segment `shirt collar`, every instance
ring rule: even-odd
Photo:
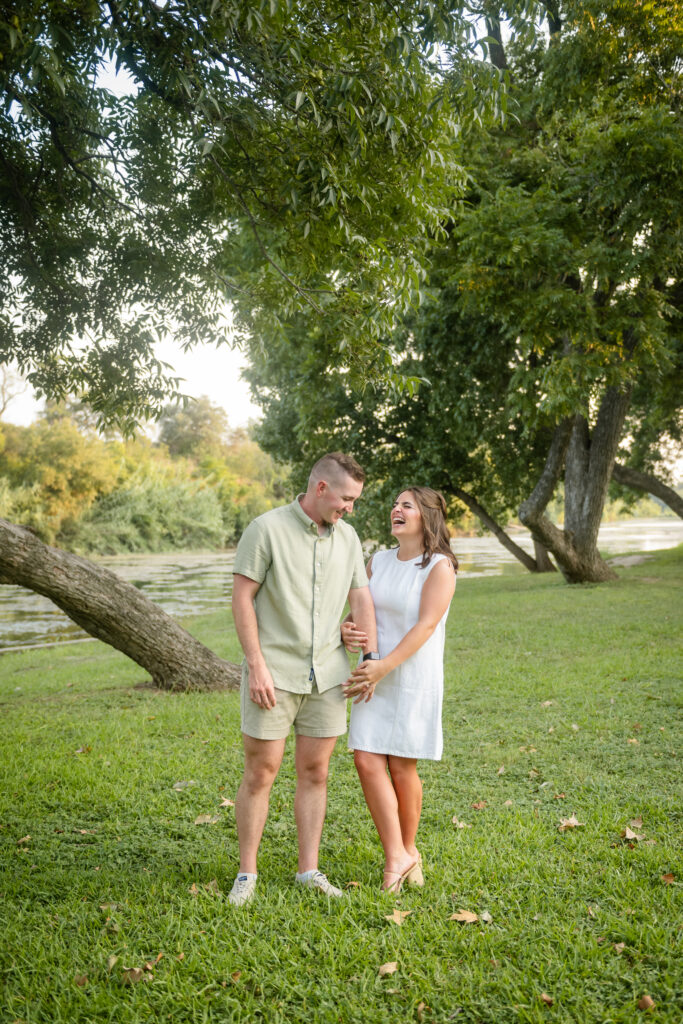
[[[334,525],[330,524],[327,529],[327,533],[319,534],[317,525],[303,510],[300,503],[300,499],[304,497],[304,493],[300,493],[296,498],[289,506],[296,518],[304,525],[306,529],[318,536],[331,536],[334,530]]]

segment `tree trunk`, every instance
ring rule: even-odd
[[[620,464],[615,463],[612,472],[612,479],[620,485],[648,493],[658,498],[670,507],[679,517],[683,518],[683,498],[676,491],[654,476]]]
[[[550,559],[548,552],[544,545],[534,538],[533,540],[535,556],[535,560],[538,567],[537,572],[552,572],[557,571],[555,566]]]
[[[28,530],[0,519],[0,583],[20,585],[48,597],[88,633],[121,651],[148,671],[157,686],[168,690],[200,690],[235,689],[239,687],[241,673],[238,667],[218,657],[194,638],[139,590],[113,573],[86,559],[46,545]]]
[[[597,548],[597,538],[612,470],[630,398],[630,393],[608,387],[603,396],[592,435],[587,420],[581,414],[565,420],[556,428],[543,472],[536,488],[520,508],[520,519],[553,555],[568,582],[601,582],[617,576],[601,557]],[[544,513],[559,478],[563,464],[565,468],[565,520],[563,531],[551,523]]]
[[[485,528],[492,532],[502,545],[511,553],[531,572],[552,571],[554,568],[550,562],[550,570],[541,567],[536,560],[510,538],[503,529],[473,496],[450,482],[448,489],[451,494],[465,504],[477,517]]]

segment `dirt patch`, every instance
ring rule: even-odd
[[[613,566],[626,567],[638,565],[643,563],[651,559],[653,555],[647,554],[635,554],[633,555],[626,555],[608,559],[608,563]]]

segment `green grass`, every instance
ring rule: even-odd
[[[2,862],[1,1022],[316,1022],[631,1022],[642,1018],[636,1002],[647,992],[657,1003],[652,1019],[677,1023],[683,1014],[681,812],[679,730],[683,548],[659,554],[608,585],[569,588],[556,576],[461,580],[451,611],[447,652],[444,761],[422,765],[426,796],[421,835],[428,885],[393,898],[380,895],[381,852],[344,743],[339,743],[333,760],[321,865],[335,883],[355,882],[344,900],[333,903],[292,887],[296,862],[291,749],[275,786],[260,861],[260,898],[237,911],[225,899],[238,861],[234,814],[219,799],[234,796],[242,771],[237,694],[164,694],[145,687],[142,669],[97,643],[9,654],[0,658],[0,705],[3,715],[0,839]],[[188,628],[222,655],[237,660],[238,647],[227,612],[189,621]],[[122,970],[157,960],[151,979],[127,987]],[[464,925],[448,919],[459,908],[492,915],[489,924]],[[619,834],[638,815],[643,839],[628,847]],[[395,904],[411,913],[400,927],[384,919]],[[559,833],[560,819],[575,812],[583,827]],[[216,825],[194,825],[196,816],[219,813]],[[398,972],[380,979],[378,967],[396,960]],[[539,1001],[542,991],[553,996],[552,1007]],[[454,815],[472,828],[454,829]],[[220,892],[203,888],[215,878]],[[178,792],[176,781],[194,781]]]

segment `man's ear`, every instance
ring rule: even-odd
[[[328,488],[328,484],[323,480],[319,480],[317,483],[315,493],[316,497],[320,497],[324,494],[326,489]]]

